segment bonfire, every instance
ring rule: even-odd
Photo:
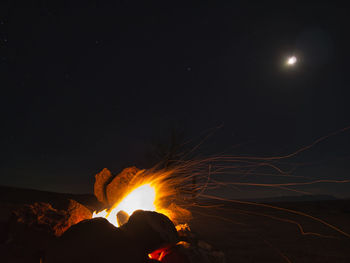
[[[192,179],[181,175],[181,170],[140,170],[134,167],[124,169],[119,175],[113,176],[109,169],[104,169],[95,176],[94,192],[97,199],[103,204],[104,208],[99,211],[94,211],[91,218],[74,225],[65,232],[48,250],[45,256],[45,262],[49,263],[62,262],[74,262],[78,259],[85,262],[93,262],[92,258],[98,257],[100,262],[108,262],[112,256],[107,254],[111,247],[117,252],[120,262],[144,262],[150,260],[167,263],[204,262],[224,262],[224,256],[222,252],[214,249],[204,241],[200,241],[191,230],[188,223],[191,219],[191,212],[184,207],[192,201],[193,196],[188,194],[194,188],[186,184]]]

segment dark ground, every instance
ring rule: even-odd
[[[191,229],[200,237],[216,248],[224,251],[228,262],[250,262],[314,262],[350,262],[350,239],[314,220],[301,216],[268,208],[257,207],[245,204],[215,202],[205,203],[211,207],[197,207],[191,208],[194,217],[190,224]],[[68,197],[82,203],[91,209],[99,205],[92,195],[73,195],[61,194],[32,190],[0,187],[0,201],[1,243],[3,243],[6,232],[6,223],[12,210],[24,203],[31,203],[39,201],[48,202],[55,202],[60,199]],[[271,203],[271,205],[297,210],[322,219],[338,227],[344,231],[350,234],[350,200],[331,200],[325,201]],[[310,235],[302,235],[295,222],[301,223],[305,232],[314,232],[322,235],[333,236],[333,238]]]
[[[202,235],[205,240],[221,249],[225,252],[228,262],[299,262],[350,262],[350,238],[341,235],[320,223],[302,216],[297,216],[290,213],[277,211],[272,209],[243,205],[226,204],[225,207],[206,209],[204,214],[202,209],[193,209],[194,220],[191,222],[192,230]],[[324,220],[340,228],[346,232],[350,233],[350,200],[327,201],[272,203],[276,206],[301,211]],[[334,236],[336,238],[328,238],[311,235],[302,235],[297,225],[291,221],[300,223],[303,227],[305,232],[316,232],[321,234]],[[276,218],[282,218],[283,222]]]

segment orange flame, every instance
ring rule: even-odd
[[[177,205],[184,198],[179,198],[179,194],[178,190],[180,185],[184,185],[184,182],[189,181],[189,177],[183,177],[176,175],[181,169],[159,170],[152,169],[147,171],[145,170],[141,171],[130,180],[127,185],[122,199],[113,205],[111,209],[106,209],[102,211],[93,213],[93,218],[100,217],[106,218],[109,222],[118,227],[117,215],[120,211],[124,211],[130,216],[135,211],[141,209],[141,210],[154,211],[164,214],[168,217],[176,224],[187,221],[191,218],[191,213],[187,210]]]

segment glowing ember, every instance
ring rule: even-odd
[[[119,211],[124,211],[130,216],[133,212],[140,209],[145,210],[152,211],[156,211],[155,204],[154,206],[156,196],[156,192],[154,187],[149,184],[144,185],[140,186],[135,189],[131,192],[119,203],[113,207],[110,211],[104,210],[98,213],[94,212],[93,214],[93,218],[99,217],[103,217],[107,219],[111,223],[116,226],[119,226],[117,219],[117,215]]]

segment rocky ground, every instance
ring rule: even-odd
[[[204,244],[198,244],[205,249],[211,250],[211,246],[224,252],[227,262],[335,262],[350,262],[350,238],[323,224],[310,218],[285,211],[281,211],[267,207],[260,207],[244,204],[238,204],[227,202],[206,202],[202,201],[196,207],[189,207],[193,214],[193,218],[189,223],[193,233],[197,235],[199,240],[206,240]],[[32,211],[36,207],[27,208],[36,203],[49,203],[50,207],[44,206],[50,211],[64,211],[57,213],[64,218],[68,217],[75,221],[74,213],[68,213],[70,207],[72,211],[76,208],[80,209],[79,203],[85,206],[83,210],[87,214],[91,211],[102,206],[93,195],[71,195],[5,187],[0,187],[0,251],[2,255],[2,262],[37,262],[39,250],[33,253],[34,249],[38,244],[45,248],[46,243],[40,244],[40,240],[49,238],[38,233],[33,237],[32,233],[27,233],[10,246],[11,240],[14,226],[9,223],[10,218],[14,216],[13,210]],[[344,231],[350,234],[350,200],[333,200],[325,201],[273,203],[272,205],[299,211],[326,221]],[[302,234],[299,223],[306,233]],[[58,231],[61,229],[51,229],[48,231]],[[27,231],[19,229],[21,233]],[[52,220],[61,220],[54,217]],[[27,210],[23,210],[25,204]]]

